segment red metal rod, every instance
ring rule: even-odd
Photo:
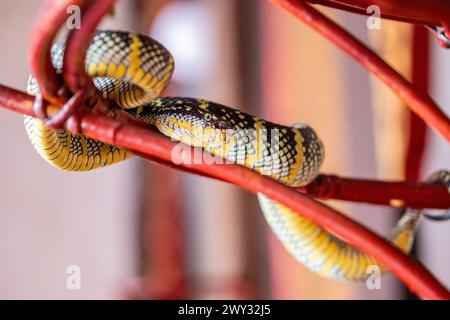
[[[366,46],[338,25],[324,15],[302,0],[271,0],[275,3],[284,8],[339,47],[387,85],[401,98],[410,109],[424,120],[428,125],[436,130],[440,133],[450,142],[450,120],[446,115],[431,98],[428,94],[419,89],[409,82],[382,59]]]
[[[425,148],[426,147],[427,127],[423,120],[419,118],[416,114],[408,111],[409,119],[409,128],[408,141],[406,153],[405,174],[405,179],[409,181],[417,181],[420,179],[420,175],[424,158]],[[412,65],[412,79],[413,83],[424,91],[428,91],[429,83],[429,35],[428,31],[415,24],[413,32]]]
[[[431,1],[427,0],[345,0],[307,0],[309,3],[318,4],[351,12],[367,15],[366,9],[372,5],[377,5],[380,9],[382,17],[396,20],[409,22],[418,24],[435,25],[439,25],[450,16],[450,3],[446,0],[435,0]]]
[[[450,208],[450,195],[446,187],[441,184],[431,183],[405,182],[392,182],[343,178],[331,175],[319,175],[313,182],[306,186],[298,189],[302,192],[320,199],[336,199],[357,202],[361,202],[373,204],[386,205],[403,208],[408,207],[420,209],[421,208],[427,208],[446,209]]]
[[[98,140],[144,154],[167,163],[177,161],[181,167],[208,175],[228,182],[254,193],[262,193],[290,208],[308,219],[322,226],[359,249],[371,255],[396,275],[414,292],[420,297],[428,299],[450,299],[450,292],[438,282],[428,270],[415,259],[406,255],[379,236],[335,210],[269,178],[261,175],[240,165],[226,164],[220,164],[222,160],[204,153],[208,160],[198,164],[191,161],[194,151],[177,154],[172,153],[173,147],[178,145],[167,137],[157,133],[153,130],[145,129],[131,123],[125,124],[98,114],[87,112],[80,114],[81,134]],[[2,86],[0,86],[0,105],[15,111],[34,116],[32,105],[34,98],[22,92]],[[49,116],[58,112],[56,107],[48,107]],[[210,162],[213,158],[216,162]]]
[[[48,101],[56,105],[62,105],[64,101],[63,97],[58,97],[57,93],[60,88],[61,84],[51,61],[50,54],[51,45],[60,27],[68,16],[67,13],[67,8],[72,5],[82,7],[86,4],[88,0],[64,0],[58,1],[52,0],[48,0],[43,6],[39,13],[35,24],[32,29],[30,41],[29,54],[29,62],[33,75],[37,80],[39,84],[42,96]]]
[[[369,15],[366,10],[368,8],[361,8],[349,6],[338,2],[331,2],[328,0],[306,0],[312,4],[316,4],[324,6],[335,9],[341,10],[352,13],[363,15]],[[384,11],[381,12],[381,17],[385,19],[395,20],[404,22],[413,23],[424,24],[432,26],[440,25],[438,21],[430,21],[417,19],[409,17],[403,17],[391,14],[389,14]]]
[[[85,59],[86,53],[91,41],[92,36],[98,24],[104,15],[113,7],[115,0],[104,0],[100,1],[90,1],[82,13],[83,17],[80,29],[72,30],[68,36],[66,46],[63,65],[64,67],[64,79],[66,84],[73,94],[74,93],[88,85],[93,86],[92,82],[85,70]]]

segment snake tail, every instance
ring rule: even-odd
[[[375,259],[343,241],[318,225],[276,202],[271,200],[263,195],[258,194],[259,201],[266,220],[277,237],[290,254],[299,262],[312,271],[326,278],[343,281],[365,281],[372,273],[373,267],[377,267],[381,275],[386,270]],[[415,232],[421,212],[413,210],[407,210],[398,222],[396,226],[391,232],[387,239],[405,253],[409,253],[413,243]]]

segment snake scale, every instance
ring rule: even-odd
[[[100,93],[105,97],[114,101],[132,115],[157,128],[161,133],[186,144],[203,148],[207,151],[231,162],[243,165],[289,186],[301,186],[310,182],[317,176],[324,157],[324,146],[314,130],[306,125],[285,126],[269,122],[228,107],[201,99],[183,98],[157,98],[170,80],[174,67],[174,62],[170,53],[157,41],[142,35],[117,31],[98,31],[93,38],[86,57],[86,69]],[[314,272],[331,279],[360,281],[369,277],[368,267],[375,265],[384,270],[373,258],[341,240],[326,230],[260,193],[258,198],[266,220],[286,249],[300,262]],[[46,127],[42,120],[26,116],[24,121],[27,133],[33,145],[42,158],[58,168],[69,171],[86,171],[116,163],[132,156],[132,152],[122,149],[79,135],[74,135],[62,129],[53,129]],[[411,248],[417,223],[420,215],[419,211],[407,210],[387,239],[407,254]],[[56,43],[52,49],[52,60],[56,70],[61,70],[65,43]],[[31,76],[27,87],[29,94],[38,94],[36,81]]]

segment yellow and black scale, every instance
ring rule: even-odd
[[[157,128],[161,133],[186,144],[199,147],[228,161],[240,164],[290,186],[301,186],[310,182],[317,176],[324,157],[323,144],[314,131],[306,125],[285,126],[269,122],[228,107],[201,99],[183,98],[157,98],[170,80],[174,67],[174,62],[170,53],[157,41],[142,35],[116,31],[98,31],[94,37],[87,53],[86,69],[100,93],[105,97],[114,101],[132,115]],[[258,194],[261,208],[268,223],[287,250],[300,262],[311,270],[323,276],[338,280],[364,280],[369,276],[368,267],[378,264],[373,258],[341,240],[326,230],[278,203]],[[99,142],[86,137],[73,135],[64,130],[47,128],[40,119],[25,116],[25,126],[30,140],[40,155],[52,165],[67,171],[86,171],[116,163],[132,156],[132,152]],[[410,251],[420,212],[409,210],[400,219],[388,239],[406,253]],[[54,44],[52,51],[52,60],[57,69],[61,71],[64,43]],[[37,94],[36,82],[31,76],[28,85],[28,93]]]

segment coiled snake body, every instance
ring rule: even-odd
[[[174,66],[172,56],[162,45],[147,37],[124,32],[101,31],[96,33],[87,54],[86,69],[97,88],[106,98],[113,100],[132,115],[155,127],[162,133],[176,140],[192,146],[201,147],[211,153],[234,163],[238,163],[290,186],[301,186],[310,182],[316,177],[324,157],[323,144],[314,131],[307,125],[285,126],[269,122],[219,104],[200,99],[182,98],[157,98],[170,79]],[[374,259],[336,237],[324,229],[276,202],[260,194],[259,201],[266,220],[285,247],[297,260],[313,271],[326,277],[339,280],[363,280],[369,276],[368,266],[379,265]],[[61,169],[71,171],[85,171],[116,163],[132,156],[132,152],[99,142],[86,137],[74,135],[64,130],[47,128],[40,119],[25,116],[25,125],[29,138],[40,155],[51,164]],[[407,211],[392,231],[389,240],[406,253],[410,250],[420,212]],[[56,44],[52,51],[52,60],[57,69],[62,69],[63,44]],[[37,94],[37,85],[31,77],[27,89],[32,94]]]

